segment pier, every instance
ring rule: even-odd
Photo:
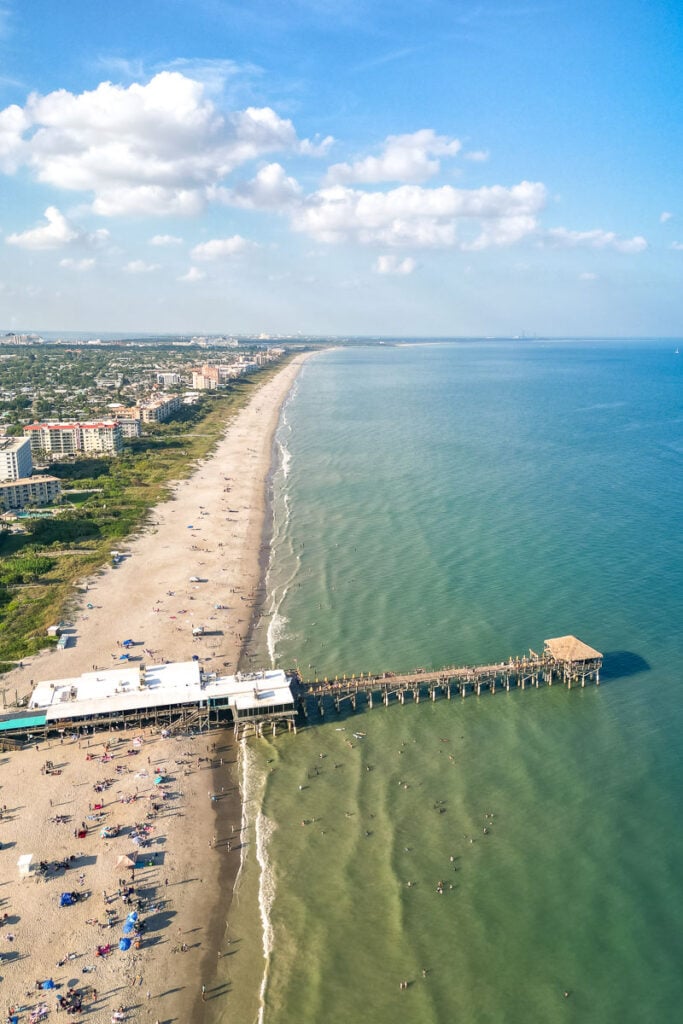
[[[90,671],[78,677],[38,683],[27,703],[0,715],[0,750],[16,749],[26,742],[51,735],[83,737],[98,729],[140,729],[150,726],[168,734],[205,731],[231,723],[237,738],[275,736],[281,727],[293,732],[312,712],[323,718],[328,711],[338,712],[411,701],[461,698],[557,683],[569,688],[599,683],[603,655],[571,635],[545,641],[542,655],[530,650],[529,655],[494,664],[440,668],[398,674],[391,672],[309,681],[277,669],[222,677],[202,670],[197,661]]]
[[[419,669],[411,673],[372,673],[304,681],[297,677],[292,686],[299,712],[306,718],[312,709],[322,718],[328,710],[339,712],[346,709],[357,711],[363,706],[370,711],[376,704],[405,703],[411,701],[464,698],[470,695],[495,694],[497,690],[506,691],[559,684],[569,688],[591,684],[599,686],[603,655],[572,635],[544,640],[543,654],[530,651],[528,656],[511,658],[506,662],[472,666],[453,666],[432,670]]]

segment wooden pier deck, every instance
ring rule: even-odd
[[[306,717],[312,705],[323,718],[327,709],[341,711],[346,704],[354,712],[363,705],[371,710],[376,702],[388,706],[391,701],[403,704],[408,700],[418,703],[423,699],[465,697],[472,694],[479,696],[484,692],[495,694],[496,690],[524,689],[543,685],[552,686],[555,681],[569,688],[593,683],[599,685],[602,654],[571,635],[545,641],[542,656],[531,651],[529,656],[511,658],[506,662],[469,666],[451,666],[433,670],[417,670],[411,673],[372,673],[304,681],[297,677],[293,687],[299,711]]]

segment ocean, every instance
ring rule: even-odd
[[[636,1024],[680,1019],[682,940],[681,624],[683,620],[683,362],[671,341],[510,341],[388,344],[326,351],[307,362],[282,412],[273,480],[273,533],[264,617],[254,643],[263,660],[298,668],[303,678],[496,661],[542,648],[544,639],[572,633],[605,654],[601,685],[568,691],[561,686],[399,706],[310,720],[296,735],[249,743],[243,755],[247,852],[229,922],[237,951],[229,968],[242,1020],[279,1024],[509,1022]],[[225,1019],[233,1020],[237,1002],[228,999]]]

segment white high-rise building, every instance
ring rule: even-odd
[[[28,438],[0,437],[0,480],[11,481],[30,477],[33,469],[30,440]]]

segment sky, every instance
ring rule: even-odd
[[[186,0],[0,0],[0,330],[174,333],[465,336],[682,336],[683,325],[683,4],[676,0]]]

